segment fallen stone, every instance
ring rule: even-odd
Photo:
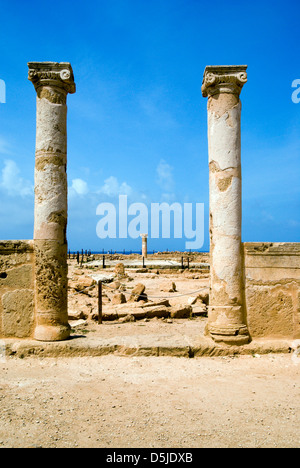
[[[78,310],[74,311],[75,310],[69,310],[68,313],[68,320],[71,321],[85,320],[86,319],[88,315],[83,312],[82,310]]]
[[[160,290],[164,292],[167,292],[172,293],[176,292],[177,288],[176,290],[176,285],[173,281],[170,285],[170,283],[166,283],[162,284],[161,288]]]
[[[197,301],[196,305],[193,306],[193,311],[192,315],[195,317],[200,316],[207,316],[207,306],[203,302],[199,303]]]
[[[177,306],[173,306],[171,311],[170,314],[171,318],[190,318],[192,314],[193,308],[189,305],[179,305]]]
[[[132,315],[130,314],[124,317],[119,319],[120,324],[121,323],[124,323],[135,322],[135,317]]]
[[[118,263],[115,267],[114,271],[115,275],[119,278],[123,278],[125,275],[125,268],[123,263]]]
[[[144,300],[147,298],[144,292],[146,288],[144,287],[146,286],[141,283],[140,283],[136,285],[136,286],[132,291],[130,298],[129,297],[129,302],[136,302]]]
[[[131,316],[132,314],[136,320],[142,320],[147,318],[147,315],[145,309],[140,308],[138,309],[134,310],[131,312]]]
[[[126,298],[124,294],[122,293],[117,293],[119,294],[115,294],[112,299],[112,304],[114,305],[118,304],[122,304],[126,303]]]
[[[120,288],[121,284],[119,281],[115,281],[111,283],[110,284],[110,289],[113,290],[118,290]]]
[[[82,277],[75,282],[69,281],[69,286],[71,289],[75,289],[75,291],[80,292],[95,285],[96,284],[95,280],[90,277]]]
[[[86,324],[88,323],[87,320],[70,320],[69,323],[71,327],[71,328],[75,328]]]
[[[146,317],[149,318],[155,318],[153,317],[160,318],[168,318],[170,315],[170,311],[168,307],[164,306],[153,306],[155,307],[151,307],[144,309],[146,312]]]
[[[204,290],[198,294],[197,299],[198,300],[203,302],[204,304],[209,305],[209,290]]]
[[[114,311],[110,312],[107,312],[103,313],[102,318],[103,321],[115,321],[119,319],[118,314]],[[98,321],[98,313],[94,313],[92,316],[92,319],[96,321]]]
[[[146,313],[145,310],[140,307],[140,303],[136,303],[124,304],[116,305],[114,310],[116,314],[117,314],[119,319],[122,318],[126,317],[128,315],[132,315],[138,320],[146,317]]]

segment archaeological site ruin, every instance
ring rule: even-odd
[[[242,242],[241,102],[240,95],[247,82],[247,66],[206,66],[202,87],[203,98],[207,98],[208,122],[210,208],[210,288],[206,336],[220,346],[245,346],[253,340],[260,338],[268,339],[272,338],[293,339],[300,338],[300,243],[260,243]],[[29,62],[29,79],[34,86],[37,96],[36,127],[34,240],[0,241],[0,338],[32,338],[37,341],[53,342],[68,340],[71,331],[68,321],[68,254],[66,234],[68,212],[67,201],[67,95],[75,93],[76,88],[72,68],[69,63]],[[143,257],[147,259],[147,234],[142,234]]]

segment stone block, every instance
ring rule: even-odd
[[[136,286],[132,291],[131,295],[129,299],[129,302],[136,302],[141,301],[146,299],[146,295],[144,294],[145,288],[146,290],[145,285],[144,285],[140,283],[136,285]]]
[[[299,301],[300,291],[300,243],[256,243],[244,243],[245,273],[245,292],[247,319],[250,333],[252,337],[279,337],[296,338],[300,337],[300,305]]]
[[[122,304],[126,303],[126,298],[124,294],[122,293],[117,293],[119,294],[115,294],[112,299],[112,304],[114,305],[118,304]]]
[[[2,332],[5,337],[10,337],[25,338],[31,336],[33,331],[34,319],[34,295],[33,290],[24,289],[20,290],[5,293],[2,297],[2,306],[3,310],[2,317]]]
[[[187,305],[180,305],[172,307],[170,314],[171,318],[175,318],[179,319],[190,318],[193,310],[191,306]]]
[[[27,265],[18,266],[1,272],[0,277],[0,291],[7,288],[12,289],[33,289],[33,266],[30,264],[25,264]]]

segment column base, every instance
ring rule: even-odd
[[[227,305],[229,306],[209,305],[209,318],[207,326],[207,333],[215,342],[238,346],[248,344],[251,340],[247,326],[244,321],[243,307],[240,305]]]
[[[208,332],[211,337],[215,342],[219,343],[223,343],[227,345],[232,345],[239,346],[248,344],[251,340],[248,330],[247,325],[236,325],[220,326],[208,325]]]
[[[62,341],[66,340],[70,337],[71,327],[68,325],[39,325],[35,328],[34,335],[34,339],[38,341],[53,342],[58,341]]]

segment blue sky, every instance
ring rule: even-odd
[[[0,104],[0,239],[33,238],[33,182],[35,135],[35,91],[27,76],[27,61],[67,61],[72,64],[78,92],[68,97],[68,158],[69,214],[68,241],[71,249],[140,249],[140,240],[100,240],[96,234],[98,204],[104,202],[117,203],[119,194],[128,194],[129,202],[159,203],[163,201],[205,203],[205,251],[209,247],[208,224],[208,173],[206,100],[201,95],[201,84],[205,65],[248,64],[248,81],[242,92],[243,241],[300,242],[300,230],[300,105],[292,101],[293,81],[300,78],[299,49],[299,1],[247,1],[153,0],[92,0],[88,2],[60,0],[49,3],[33,1],[0,0],[1,27],[0,34],[0,78],[6,83],[6,104]],[[185,249],[185,239],[150,240],[149,249]]]

